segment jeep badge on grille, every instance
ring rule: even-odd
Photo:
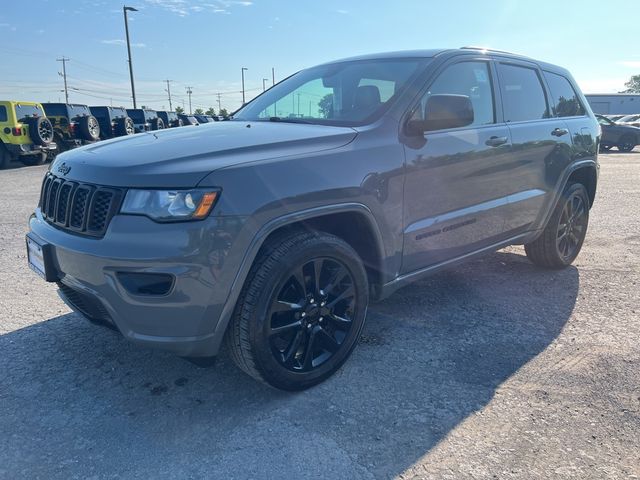
[[[67,164],[63,162],[62,164],[57,167],[57,171],[62,174],[65,175],[66,175],[70,172],[71,168],[72,167],[65,165]]]

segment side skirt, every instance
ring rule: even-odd
[[[395,279],[383,285],[378,300],[386,298],[392,294],[397,290],[413,282],[444,269],[454,266],[480,256],[492,253],[501,248],[511,245],[524,243],[531,234],[527,232],[510,238],[499,243],[493,244],[479,250],[465,254],[461,256],[418,270],[399,276]]]

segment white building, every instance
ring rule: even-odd
[[[640,94],[587,94],[585,95],[594,113],[603,114],[640,114]]]

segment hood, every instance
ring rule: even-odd
[[[132,187],[160,187],[164,188],[195,187],[202,178],[215,170],[237,164],[294,155],[303,155],[340,147],[349,143],[355,138],[357,133],[353,128],[277,122],[255,122],[225,121],[214,123],[155,131],[104,141],[76,149],[59,155],[49,169],[53,174],[77,181],[109,186]]]

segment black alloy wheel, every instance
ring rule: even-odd
[[[241,369],[256,379],[280,389],[292,391],[306,389],[323,381],[336,372],[347,359],[356,345],[365,321],[369,292],[367,273],[361,259],[351,246],[336,236],[322,232],[299,231],[275,236],[263,246],[250,271],[239,298],[226,337],[231,357]]]
[[[558,250],[563,259],[572,259],[580,247],[585,236],[588,221],[587,210],[583,197],[578,192],[574,192],[566,201],[561,213],[557,231],[557,237],[556,242]]]
[[[575,260],[581,249],[586,236],[589,218],[590,198],[584,185],[577,183],[571,183],[566,186],[549,219],[542,233],[534,240],[524,245],[527,257],[535,264],[545,268],[559,269],[567,267]]]
[[[290,274],[278,288],[278,293],[272,302],[267,315],[269,326],[268,334],[273,355],[282,366],[293,372],[308,372],[318,367],[327,361],[339,350],[341,345],[353,327],[353,317],[357,314],[354,280],[347,267],[336,259],[324,257],[312,259],[292,270]]]

